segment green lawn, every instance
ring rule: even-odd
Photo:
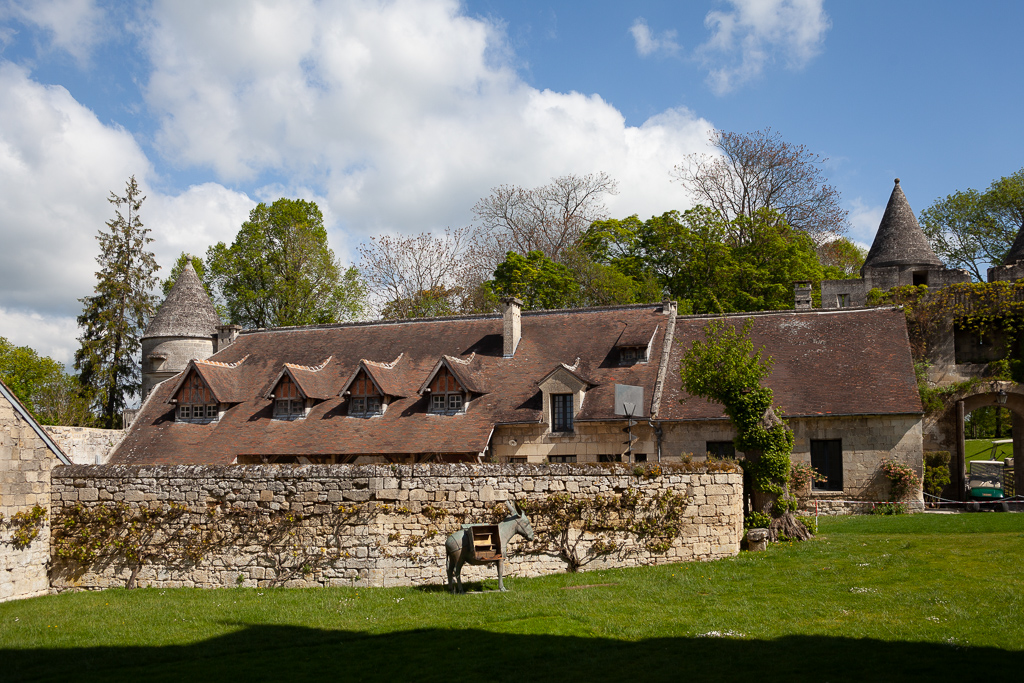
[[[506,580],[511,592],[453,596],[438,589],[190,590],[143,589],[66,594],[0,605],[0,681],[181,680],[589,681],[596,680],[781,680],[845,681],[978,679],[982,676],[1018,680],[1024,660],[1024,514],[982,514],[822,519],[818,539],[723,561]]]
[[[999,444],[993,444],[992,440],[984,439],[970,439],[965,441],[965,454],[967,460],[1001,460],[1005,458],[1013,457],[1013,447],[1012,443]]]

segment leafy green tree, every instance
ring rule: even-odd
[[[999,265],[1009,251],[1017,235],[1024,227],[1024,168],[1014,174],[994,181],[984,193],[971,189],[955,192],[944,199],[939,199],[921,213],[920,222],[936,253],[950,267],[967,269],[976,281],[985,281],[987,265]]]
[[[221,242],[208,249],[206,266],[229,319],[234,323],[253,328],[331,323],[356,317],[364,311],[366,289],[355,266],[344,270],[327,243],[327,234],[321,212],[314,202],[281,198],[269,206],[261,202],[250,213],[249,221],[244,223],[230,247]]]
[[[0,337],[0,378],[12,391],[41,424],[58,424],[76,426],[88,426],[92,421],[89,399],[82,394],[82,389],[77,379],[65,373],[63,364],[46,356],[41,356],[28,346],[17,347],[5,338]]]
[[[199,257],[182,252],[171,269],[168,277],[161,282],[161,287],[164,297],[168,295],[185,267],[186,263],[191,262],[198,277],[207,293],[211,298],[215,296],[215,292],[212,279],[203,260]]]
[[[845,238],[840,238],[818,246],[818,252],[820,261],[824,270],[824,279],[847,279],[860,277],[860,271],[866,259],[867,251]]]
[[[100,246],[99,265],[95,294],[81,299],[84,309],[77,322],[83,331],[75,358],[75,367],[79,372],[79,380],[95,398],[101,426],[113,428],[121,426],[121,414],[129,398],[138,394],[141,386],[140,339],[148,319],[153,315],[156,303],[150,292],[156,284],[155,271],[159,269],[152,252],[146,251],[146,245],[152,241],[138,214],[144,199],[133,175],[126,183],[125,195],[119,196],[111,192],[108,201],[115,206],[115,217],[105,223],[109,232],[101,230],[97,236]]]
[[[763,356],[763,348],[755,352],[749,335],[753,322],[749,318],[741,328],[732,321],[712,321],[704,329],[704,340],[696,339],[682,359],[680,370],[683,388],[691,395],[722,404],[737,433],[734,446],[746,455],[742,465],[751,478],[755,511],[770,514],[781,511],[775,503],[786,490],[791,468],[790,458],[795,440],[792,432],[777,415],[773,406],[773,391],[761,383],[771,374],[773,361]]]
[[[506,254],[506,259],[496,267],[493,279],[486,284],[491,292],[497,297],[513,296],[523,300],[525,309],[555,309],[573,307],[578,300],[579,286],[568,267],[563,264],[555,262],[539,251],[533,250],[525,256],[511,251]]]
[[[672,211],[642,222],[634,215],[626,219],[595,222],[582,240],[582,247],[598,262],[613,266],[638,281],[650,277],[680,303],[681,310],[697,313],[708,313],[781,309],[793,307],[792,282],[796,280],[820,281],[823,274],[812,241],[804,232],[792,229],[778,213],[766,210],[755,211],[753,216],[740,215],[727,223],[712,209],[699,206],[682,213]]]

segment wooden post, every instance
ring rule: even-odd
[[[956,437],[957,435],[955,470],[954,484],[956,485],[956,499],[962,501],[966,500],[966,475],[965,452],[964,413],[964,403],[962,399],[956,402],[955,420],[956,418]]]
[[[1015,412],[1012,412],[1013,420],[1013,447],[1014,469],[1014,478],[1015,494],[1020,495],[1024,494],[1024,419]]]

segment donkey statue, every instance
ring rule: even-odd
[[[508,540],[517,535],[523,536],[529,541],[534,540],[534,532],[530,520],[522,509],[513,500],[512,505],[515,512],[497,525],[475,524],[464,524],[459,531],[455,532],[448,537],[445,544],[447,555],[447,573],[448,585],[453,592],[464,593],[461,578],[461,571],[464,564],[479,565],[497,562],[499,590],[506,591],[503,582],[503,561]],[[488,527],[497,529],[499,539],[495,539],[497,547],[491,546],[493,552],[477,551],[474,541],[474,530],[485,530]],[[457,583],[457,587],[453,582],[453,578]]]

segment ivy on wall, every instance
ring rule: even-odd
[[[36,504],[31,509],[17,512],[9,519],[5,519],[4,515],[0,512],[0,528],[11,530],[11,537],[5,541],[16,549],[21,550],[28,548],[37,537],[46,520],[47,514],[46,509]]]

